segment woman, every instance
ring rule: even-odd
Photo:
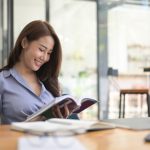
[[[59,87],[58,78],[60,70],[62,58],[62,52],[60,43],[59,39],[51,25],[44,21],[36,20],[26,25],[20,34],[15,44],[14,48],[11,52],[8,61],[7,65],[2,68],[0,72],[0,104],[1,124],[9,124],[12,122],[24,121],[30,115],[36,112],[42,107],[47,104],[53,101],[54,97],[60,96],[60,91]],[[52,110],[55,117],[66,117],[70,114],[66,104],[65,107],[65,114],[62,114],[58,106]],[[35,120],[43,120],[42,116]]]

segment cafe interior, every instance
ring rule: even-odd
[[[13,129],[14,125],[0,125],[0,150],[47,150],[50,148],[56,150],[78,150],[122,150],[133,149],[146,150],[150,149],[149,140],[150,142],[150,98],[149,94],[150,88],[150,15],[150,0],[0,0],[0,69],[7,64],[8,57],[20,32],[25,25],[34,20],[44,20],[48,22],[54,27],[62,46],[63,59],[59,79],[62,94],[67,94],[72,95],[77,99],[85,97],[89,97],[97,100],[97,103],[78,114],[79,122],[86,121],[95,121],[99,123],[106,121],[103,125],[96,128],[91,133],[87,130],[69,130],[74,124],[67,124],[66,131],[63,127],[63,132],[59,132],[51,130],[47,130],[40,132],[47,123],[43,122],[38,127],[28,130],[21,124],[17,124],[25,130],[16,127],[17,131]],[[104,125],[112,125],[105,130]]]
[[[149,108],[150,71],[150,16],[149,1],[137,0],[106,0],[108,1],[96,0],[35,0],[10,0],[0,0],[0,68],[6,64],[8,56],[20,31],[24,26],[26,24],[33,20],[46,20],[54,26],[62,44],[63,54],[63,62],[59,79],[62,86],[63,93],[71,94],[78,98],[83,97],[91,97],[98,100],[98,104],[91,107],[80,114],[80,118],[85,119],[93,119],[91,120],[102,119],[129,118],[134,117],[146,117],[150,115]]]

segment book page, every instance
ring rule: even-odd
[[[72,131],[70,132],[80,133],[84,133],[85,131],[85,129],[84,129],[79,126],[74,125],[70,126],[69,126],[66,124],[62,124],[54,122],[46,121],[37,121],[35,122],[15,122],[11,124],[11,129],[24,132],[34,134],[36,135],[41,134],[41,135],[45,133],[53,134],[56,133],[65,132],[63,133],[67,132],[65,133]]]
[[[53,123],[51,122],[58,124],[62,124],[70,126],[77,126],[81,128],[83,128],[88,131],[101,130],[106,129],[110,129],[115,128],[115,124],[110,123],[102,121],[91,121],[83,120],[67,119],[53,118],[46,121]]]
[[[48,119],[47,122],[49,122],[59,124],[70,125],[70,126],[74,125],[81,126],[90,126],[98,121],[91,121],[83,120],[69,119],[55,118],[50,118],[52,119]]]
[[[31,136],[33,137],[23,137],[19,138],[18,143],[18,150],[51,150],[49,149],[54,150],[86,150],[86,148],[84,146],[77,138],[73,137],[56,137],[58,138],[50,137],[35,137]]]

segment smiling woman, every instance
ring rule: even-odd
[[[7,65],[3,67],[0,71],[0,113],[2,124],[8,124],[12,122],[24,121],[30,115],[34,113],[40,109],[40,108],[54,100],[54,97],[60,96],[60,92],[58,80],[61,65],[62,55],[61,45],[58,37],[53,28],[50,24],[45,21],[36,20],[26,25],[20,34],[17,40],[13,49],[10,54]],[[56,107],[55,114],[56,117],[64,117],[59,108],[60,107]],[[65,114],[69,115],[69,112],[67,106],[65,106],[66,113]],[[43,118],[42,116],[36,120],[42,120]]]
[[[54,41],[53,38],[51,36],[44,36],[38,39],[37,41],[29,42],[26,37],[22,40],[22,47],[23,47],[22,55],[21,53],[20,60],[22,60],[22,62],[23,64],[22,64],[23,66],[21,66],[22,70],[24,70],[24,69],[30,69],[30,70],[33,70],[36,71],[40,69],[40,68],[43,64],[47,63],[50,60],[50,55],[54,46]],[[28,68],[26,68],[26,66],[24,66],[26,64],[28,66]],[[23,69],[23,66],[25,67],[25,68]],[[20,64],[19,62],[18,64]]]

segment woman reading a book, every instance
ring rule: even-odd
[[[12,122],[18,122],[26,120],[27,117],[32,114],[39,110],[40,108],[54,100],[54,97],[60,96],[60,90],[58,80],[61,64],[62,58],[62,54],[61,45],[58,37],[53,28],[50,24],[45,21],[36,20],[26,25],[18,37],[14,47],[9,56],[7,65],[3,67],[0,71],[0,108],[1,124],[9,124]],[[52,110],[53,116],[61,118],[65,118],[69,115],[69,111],[67,105],[64,105],[65,114],[62,114],[58,105]],[[43,120],[42,116],[39,117],[34,120]]]

